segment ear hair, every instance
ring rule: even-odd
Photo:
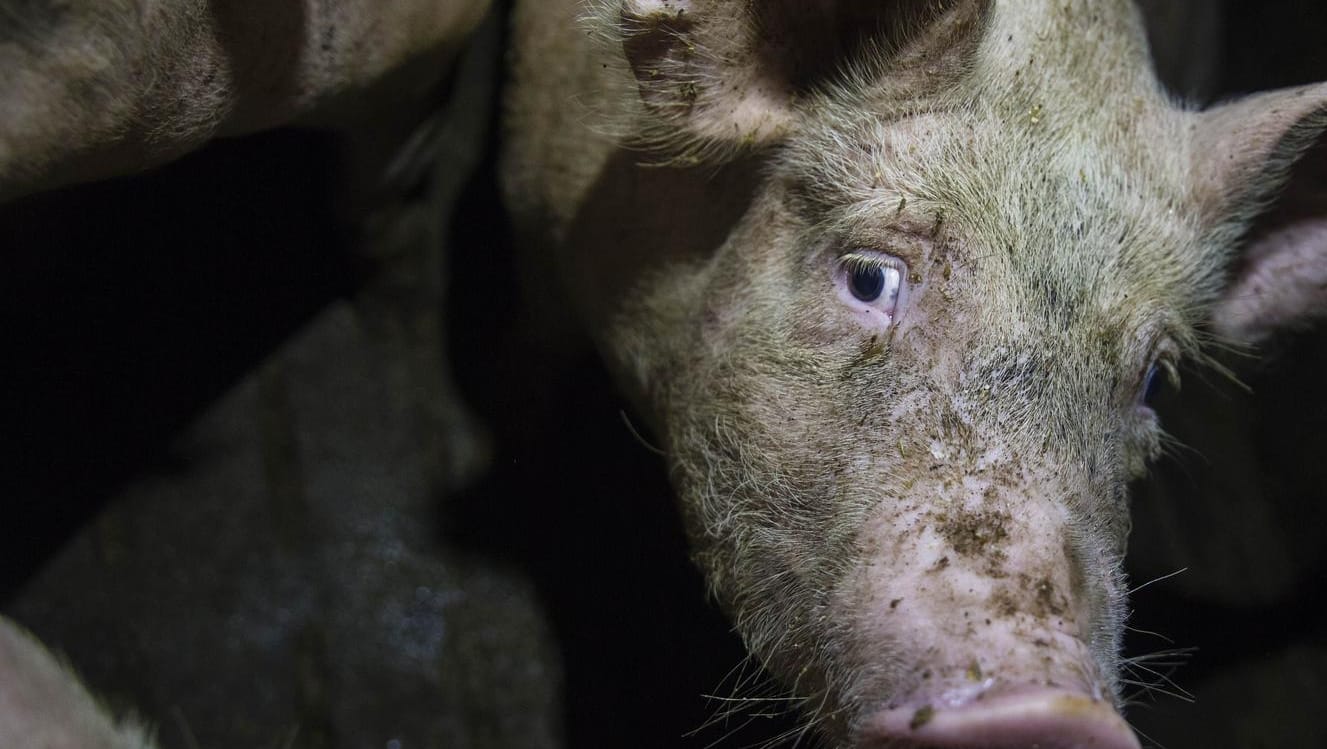
[[[673,162],[694,163],[728,160],[742,151],[781,140],[792,126],[794,92],[780,87],[776,79],[763,75],[754,49],[761,31],[746,2],[693,2],[689,0],[595,0],[591,7],[595,29],[609,31],[613,58],[624,58],[643,108],[633,127],[634,144],[669,156]]]
[[[939,86],[936,61],[952,55],[964,37],[975,36],[980,25],[965,21],[988,15],[991,0],[884,0],[875,4],[836,0],[592,0],[590,24],[619,49],[613,56],[625,60],[643,106],[633,130],[635,144],[666,152],[679,162],[721,161],[750,150],[779,143],[799,128],[815,107],[819,94],[848,77],[861,87],[878,81],[862,81],[863,71],[907,82],[896,89]]]
[[[1327,128],[1327,84],[1318,84],[1254,95],[1199,113],[1193,126],[1197,132],[1194,152],[1196,188],[1199,192],[1199,207],[1213,225],[1231,222],[1242,227],[1265,210],[1287,181],[1292,168]]]

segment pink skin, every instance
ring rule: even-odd
[[[903,708],[882,711],[868,720],[860,732],[857,747],[861,749],[901,749],[905,747],[940,749],[1139,749],[1140,744],[1130,729],[1108,704],[1070,692],[1051,690],[1027,690],[999,694],[987,693],[965,704],[948,708]]]
[[[1139,743],[1111,703],[1112,690],[1085,639],[1093,616],[1082,592],[1087,584],[1072,571],[1086,564],[1071,552],[1072,518],[1066,504],[1045,499],[1055,494],[1050,473],[1028,467],[1016,469],[1003,452],[993,448],[978,457],[960,481],[919,482],[909,496],[885,501],[863,533],[873,545],[868,561],[838,595],[842,611],[851,613],[859,651],[896,653],[887,675],[866,673],[857,688],[862,696],[890,694],[889,700],[866,710],[856,727],[856,747],[926,747],[1086,749],[1137,749]],[[955,535],[955,518],[987,517],[999,512],[998,533],[979,541]],[[943,443],[931,447],[937,463],[952,459]],[[880,682],[898,685],[894,690],[881,690]],[[928,404],[918,401],[911,408],[926,409]]]
[[[1235,282],[1214,316],[1214,324],[1218,332],[1228,338],[1246,343],[1259,343],[1276,331],[1323,314],[1321,310],[1327,309],[1327,264],[1320,259],[1327,254],[1327,219],[1315,218],[1294,223],[1258,239],[1247,252],[1245,271]]]

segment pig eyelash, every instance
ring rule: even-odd
[[[835,284],[841,301],[851,309],[863,324],[870,328],[881,328],[891,325],[896,321],[906,294],[907,267],[905,262],[894,256],[872,251],[861,250],[848,253],[838,258],[835,274]]]

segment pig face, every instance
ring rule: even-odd
[[[598,22],[615,27],[645,107],[635,137],[684,161],[718,164],[741,150],[764,162],[748,207],[714,254],[667,264],[639,286],[603,336],[617,363],[655,414],[702,570],[754,654],[786,684],[812,720],[845,746],[1137,747],[1117,709],[1125,588],[1120,566],[1129,526],[1126,486],[1159,451],[1163,436],[1146,395],[1211,334],[1237,239],[1258,205],[1318,131],[1326,92],[1313,88],[1197,114],[1171,105],[1150,72],[1142,29],[1128,1],[895,3],[870,11],[829,3],[657,2],[605,4]]]
[[[707,268],[682,362],[665,383],[668,443],[702,564],[754,649],[800,691],[823,698],[829,719],[860,723],[859,710],[897,710],[910,723],[918,710],[957,706],[1010,689],[1061,689],[1107,703],[1115,698],[1124,589],[1119,569],[1128,527],[1125,485],[1159,449],[1159,428],[1144,393],[1192,343],[1206,264],[1197,229],[1174,217],[1181,193],[1113,161],[1088,139],[1048,147],[1043,140],[1057,125],[986,112],[931,112],[882,117],[870,111],[788,147],[743,221]]]

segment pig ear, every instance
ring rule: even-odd
[[[1232,264],[1230,280],[1211,313],[1214,332],[1232,342],[1254,345],[1283,329],[1305,324],[1327,315],[1327,144],[1320,138],[1327,127],[1327,83],[1258,95],[1205,112],[1200,117],[1195,169],[1203,206],[1215,226],[1248,227],[1244,247]]]
[[[917,68],[926,63],[930,79],[937,78],[937,59],[960,52],[989,9],[989,0],[891,0],[868,3],[844,0],[621,0],[619,15],[622,47],[647,110],[653,118],[654,138],[704,151],[737,150],[778,142],[796,130],[808,95],[860,62],[863,56],[882,57],[878,50],[891,49],[891,63],[911,54]],[[904,76],[911,72],[906,61],[891,68]]]

